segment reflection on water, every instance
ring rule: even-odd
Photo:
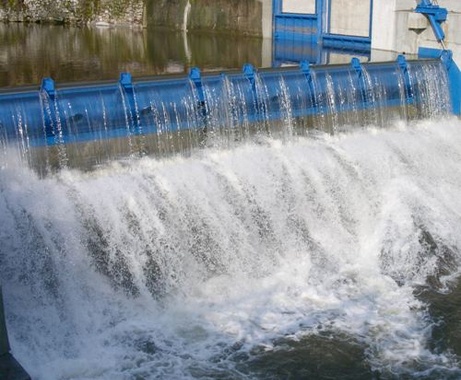
[[[82,28],[48,25],[0,24],[0,87],[39,83],[43,77],[51,76],[58,82],[116,79],[121,71],[129,71],[134,76],[144,76],[168,73],[186,73],[191,66],[198,66],[204,71],[233,69],[242,67],[244,63],[249,62],[258,67],[270,65],[270,42],[257,38],[207,34],[188,34],[156,29],[102,28]],[[263,61],[263,56],[269,56],[268,60]]]
[[[0,24],[0,87],[24,85],[38,85],[43,77],[51,77],[59,83],[76,81],[117,80],[120,72],[128,71],[135,77],[174,73],[188,73],[190,67],[197,66],[203,71],[223,71],[242,68],[245,63],[250,63],[256,67],[276,67],[288,64],[296,64],[302,60],[315,64],[348,63],[353,56],[358,56],[363,63],[371,60],[395,60],[395,53],[372,52],[368,54],[324,49],[311,41],[274,40],[251,37],[220,34],[188,33],[155,28],[141,29],[119,28],[74,27],[55,25],[17,24]]]

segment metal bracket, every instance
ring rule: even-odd
[[[205,100],[202,84],[202,78],[200,69],[196,67],[192,67],[194,68],[191,68],[189,74],[189,78],[193,83],[197,91],[197,94],[200,102],[204,102]]]
[[[420,13],[426,16],[428,19],[434,32],[436,38],[438,42],[442,44],[443,49],[446,50],[444,42],[445,34],[441,25],[442,23],[446,21],[448,12],[446,8],[442,8],[438,5],[433,3],[429,0],[422,0],[417,6],[415,10],[416,13]]]
[[[315,91],[313,83],[312,75],[311,70],[311,65],[308,61],[302,60],[299,65],[300,69],[305,76],[307,80],[308,83],[311,96],[311,102],[314,107],[316,107]]]
[[[121,72],[119,81],[120,85],[122,85],[125,90],[132,89],[132,77],[130,73],[128,72]]]
[[[352,68],[356,71],[359,77],[361,77],[363,72],[363,69],[359,59],[357,57],[353,57],[351,60],[351,64]]]
[[[189,79],[193,84],[197,92],[198,102],[197,106],[200,113],[201,120],[203,125],[202,126],[202,130],[205,135],[207,133],[208,125],[207,111],[205,99],[205,94],[203,90],[202,76],[199,68],[194,67],[190,69],[189,75]]]
[[[40,90],[41,92],[45,92],[51,99],[53,99],[55,95],[55,83],[53,79],[49,77],[47,77],[42,79],[42,84],[41,82]]]
[[[414,94],[413,93],[411,83],[410,75],[408,71],[408,63],[404,55],[398,55],[397,60],[398,65],[402,73],[404,80],[405,88],[405,92],[407,99],[407,103],[409,104],[413,103]]]
[[[139,120],[139,114],[137,110],[137,103],[136,103],[134,90],[131,73],[127,72],[123,72],[120,74],[119,83],[122,89],[123,87],[123,92],[122,96],[126,97],[127,103],[125,107],[125,112],[126,122],[128,123],[129,129],[132,133],[136,134],[140,132],[139,129],[140,125]]]

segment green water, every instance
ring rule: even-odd
[[[204,71],[236,69],[248,62],[258,67],[270,65],[270,42],[257,38],[207,34],[188,34],[158,29],[102,28],[83,28],[48,25],[0,24],[0,87],[35,84],[39,84],[42,78],[50,76],[58,82],[97,80],[118,78],[120,72],[127,71],[136,77],[170,73],[188,73],[190,67],[197,66]]]

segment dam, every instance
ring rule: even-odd
[[[306,2],[302,16],[290,0],[274,9],[273,20],[289,26],[279,35],[274,31],[274,67],[259,68],[247,63],[242,69],[206,72],[194,67],[184,74],[137,78],[124,71],[117,80],[61,83],[48,76],[35,86],[7,88],[0,93],[0,265],[7,331],[0,322],[2,355],[12,354],[34,379],[230,379],[333,378],[356,379],[385,378],[459,378],[461,351],[458,341],[461,248],[459,192],[461,188],[459,98],[460,80],[456,49],[449,51],[442,5],[421,1],[427,26],[418,16],[410,24],[431,29],[435,46],[420,46],[420,57],[399,50],[394,60],[364,60],[371,53],[375,24],[370,15],[353,36],[338,34],[339,26],[325,29],[325,18],[317,17],[318,4],[337,6],[336,1]],[[304,39],[330,44],[345,43],[349,50],[344,63],[329,63],[296,58],[297,44]],[[300,28],[309,38],[286,33],[297,29],[281,18],[305,18],[318,24]],[[373,15],[379,3],[372,1],[363,14]]]
[[[199,69],[193,68],[188,77],[159,77],[135,82],[128,73],[123,73],[118,83],[95,84],[57,88],[51,79],[44,79],[40,90],[29,90],[0,94],[0,102],[2,106],[0,132],[2,147],[11,146],[11,141],[16,141],[21,155],[28,156],[30,161],[36,161],[36,152],[59,151],[56,156],[62,159],[53,166],[82,165],[86,159],[89,165],[100,163],[103,156],[123,139],[130,142],[113,154],[121,156],[176,153],[206,146],[228,146],[231,141],[244,141],[252,136],[288,138],[293,135],[305,136],[315,129],[333,133],[346,125],[351,127],[370,124],[383,125],[393,119],[407,120],[431,116],[431,112],[459,113],[457,80],[459,72],[449,52],[443,52],[438,60],[407,61],[401,54],[395,62],[363,64],[355,57],[349,65],[336,66],[332,65],[312,66],[303,61],[298,67],[258,70],[247,64],[241,72],[229,72],[216,75],[201,75]],[[80,151],[94,150],[94,155],[79,155]],[[433,96],[432,87],[438,87],[436,92],[442,94]]]
[[[304,135],[315,129],[334,131],[341,125],[382,124],[385,118],[424,118],[428,116],[425,102],[446,102],[438,105],[441,111],[461,115],[461,75],[456,62],[458,50],[447,50],[444,27],[448,10],[428,1],[421,1],[407,20],[407,28],[420,31],[429,29],[440,49],[424,46],[418,48],[419,59],[407,59],[405,53],[399,54],[393,62],[361,62],[359,57],[353,57],[347,65],[312,64],[309,56],[300,57],[296,65],[280,66],[280,46],[323,44],[322,48],[337,48],[363,53],[371,50],[373,25],[379,22],[384,13],[374,14],[379,5],[361,4],[347,22],[337,17],[339,4],[308,1],[302,6],[288,1],[274,4],[273,15],[274,50],[276,67],[259,69],[247,63],[240,72],[201,73],[200,68],[192,67],[188,76],[175,75],[133,79],[129,72],[121,72],[118,81],[61,84],[48,77],[43,79],[39,88],[23,88],[7,89],[0,93],[0,147],[12,146],[16,140],[20,155],[29,156],[29,161],[38,162],[37,155],[47,150],[45,160],[51,167],[84,165],[87,160],[89,166],[100,163],[103,156],[144,155],[153,153],[162,155],[209,145],[222,145],[229,141],[245,139],[248,135],[269,137],[286,134]],[[446,87],[448,99],[431,98],[430,85]],[[289,119],[290,131],[283,131],[277,125]],[[120,140],[128,140],[128,152],[124,147]],[[435,82],[431,77],[439,76],[441,80]],[[82,150],[95,153],[81,155]],[[296,57],[287,55],[285,61]]]

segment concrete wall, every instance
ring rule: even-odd
[[[9,0],[0,2],[0,20],[10,22],[44,22],[76,24],[85,23],[98,23],[96,22],[111,24],[137,25],[141,26],[143,23],[144,7],[144,0]]]
[[[373,12],[372,49],[416,54],[419,47],[423,47],[440,48],[440,44],[436,40],[430,24],[424,16],[419,14],[415,14],[414,10],[419,1],[413,0],[375,0]],[[458,0],[444,0],[439,2],[440,6],[445,8],[449,11],[447,21],[442,25],[446,35],[445,41],[447,48],[453,50],[455,60],[458,64],[461,63],[461,2]]]
[[[147,0],[146,5],[146,13],[145,18],[147,25],[171,28],[192,31],[219,32],[257,36],[270,37],[272,29],[272,0],[215,0]]]
[[[0,1],[0,21],[13,22],[49,22],[54,23],[116,25],[137,26],[160,26],[177,29],[200,31],[210,31],[259,36],[271,38],[272,34],[272,0],[9,0]]]

